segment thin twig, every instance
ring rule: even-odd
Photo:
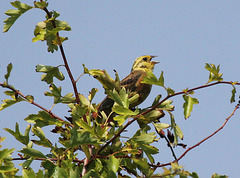
[[[52,114],[51,110],[49,110],[40,105],[33,101],[31,101],[27,98],[28,97],[24,95],[20,92],[12,87],[8,85],[7,86],[3,86],[2,82],[1,84],[0,82],[0,86],[4,88],[7,88],[11,90],[17,94],[15,95],[18,95],[25,99],[26,100],[30,103],[34,105],[44,111],[48,113],[51,117],[59,120],[63,122],[66,121],[64,120],[53,113]],[[69,125],[73,126],[72,125],[72,124],[69,123]]]
[[[76,83],[76,81],[75,81],[69,66],[68,63],[63,47],[62,43],[60,39],[59,33],[57,31],[57,36],[56,34],[58,41],[59,44],[58,45],[60,49],[61,53],[64,63],[64,65],[67,71],[69,77],[72,83],[73,88],[75,95],[76,99],[76,103],[79,104],[80,102],[80,101],[77,88]],[[51,15],[47,8],[45,7],[43,10],[45,11],[49,19],[50,17],[51,19]],[[56,25],[54,20],[51,21],[54,28],[56,28]]]
[[[205,88],[219,84],[228,84],[232,85],[232,82],[222,81],[218,81],[210,84],[207,84],[197,87],[189,89],[185,92],[185,91],[175,93],[171,95],[166,96],[163,100],[154,106],[150,109],[140,114],[143,115],[144,115],[148,113],[156,108],[160,105],[165,101],[170,98],[175,96],[180,95],[193,91]],[[240,85],[240,83],[235,83],[235,85]]]
[[[229,120],[235,113],[238,108],[239,110],[239,103],[234,109],[232,113],[228,116],[223,124],[223,125],[210,135],[199,142],[191,147],[188,148],[178,159],[173,161],[174,162],[181,160],[188,152],[198,146],[204,142],[209,139],[216,134],[225,127],[225,126]],[[162,167],[166,166],[171,165],[171,162],[167,163],[158,165],[149,164],[153,167]]]

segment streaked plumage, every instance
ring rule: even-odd
[[[136,94],[140,94],[137,102],[131,104],[129,108],[132,108],[140,104],[146,99],[150,92],[152,87],[152,85],[141,83],[141,82],[146,74],[147,76],[147,71],[153,71],[154,67],[155,64],[160,63],[156,61],[152,61],[152,58],[157,57],[155,56],[146,55],[140,57],[135,60],[131,70],[131,73],[121,81],[121,87],[125,87],[125,89],[130,91],[129,98],[130,98]],[[100,111],[104,111],[107,116],[111,113],[111,110],[113,106],[114,102],[111,98],[107,97],[100,103],[98,110],[100,113]]]

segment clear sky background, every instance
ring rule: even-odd
[[[220,64],[224,80],[229,81],[240,81],[240,19],[240,1],[219,0],[203,1],[169,1],[157,0],[147,1],[139,0],[125,1],[72,1],[57,0],[59,1],[50,1],[49,10],[55,10],[61,13],[60,20],[66,20],[72,28],[71,32],[61,32],[61,36],[68,36],[69,40],[63,44],[72,71],[76,79],[83,71],[82,66],[83,62],[89,69],[105,69],[114,77],[113,69],[117,70],[121,79],[129,74],[133,61],[141,55],[159,55],[156,59],[161,62],[156,67],[154,73],[158,76],[164,70],[165,85],[172,88],[176,91],[205,84],[208,80],[208,71],[204,69],[205,63]],[[20,90],[25,95],[29,94],[34,95],[36,102],[49,109],[53,103],[52,98],[45,97],[43,93],[48,90],[48,85],[40,81],[41,73],[35,73],[35,65],[40,64],[57,66],[62,63],[60,52],[48,53],[44,42],[31,43],[34,28],[37,23],[44,20],[44,12],[36,9],[28,12],[21,17],[8,33],[0,33],[0,82],[2,82],[5,74],[7,64],[11,62],[13,66],[10,82],[15,88]],[[209,177],[215,172],[233,177],[239,177],[240,141],[240,111],[237,111],[223,130],[212,138],[187,154],[179,163],[188,171],[196,171],[200,177]],[[184,99],[180,96],[172,98],[175,109],[174,113],[176,121],[184,133],[183,143],[192,146],[218,129],[232,112],[236,104],[230,104],[232,86],[220,85],[198,91],[193,95],[200,101],[199,105],[195,105],[191,116],[188,120],[184,119],[182,106]],[[27,123],[23,120],[30,113],[37,113],[39,109],[27,103],[22,102],[0,112],[0,119],[1,123],[0,136],[8,137],[3,143],[4,147],[20,149],[24,146],[19,143],[9,134],[2,129],[6,127],[14,129],[16,121],[20,124],[21,132],[25,130]],[[79,92],[87,95],[91,88],[96,87],[100,90],[96,96],[94,102],[99,103],[104,97],[104,92],[100,84],[93,78],[86,75],[81,78],[78,83]],[[161,152],[155,158],[158,162],[165,163],[173,160],[171,153],[165,142],[161,139],[156,145]],[[162,88],[154,86],[149,98],[138,107],[149,107],[157,94],[167,95]],[[8,1],[0,1],[0,20],[3,27],[3,20],[7,18],[3,13],[12,7]],[[55,83],[63,87],[63,94],[72,92],[72,88],[63,66],[62,68],[67,80]],[[67,114],[67,106],[54,106],[53,112],[63,118]],[[45,135],[50,135],[51,141],[55,142],[58,136],[48,132],[53,128],[44,128]],[[176,153],[179,157],[185,150],[181,148],[175,148]],[[4,90],[0,87],[0,100],[5,99]],[[132,135],[137,128],[137,124],[128,129]],[[170,123],[170,117],[166,115],[162,122]],[[30,1],[21,1],[27,3],[33,3]],[[239,91],[236,98],[238,102]],[[48,150],[41,150],[47,153]]]

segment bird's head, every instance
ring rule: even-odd
[[[148,70],[152,72],[154,68],[155,64],[160,63],[157,61],[155,61],[151,60],[155,57],[156,57],[158,56],[145,55],[140,57],[139,57],[135,60],[133,65],[131,71],[138,70]]]

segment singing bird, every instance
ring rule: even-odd
[[[141,83],[141,82],[147,74],[148,71],[154,72],[153,71],[155,64],[160,63],[157,61],[152,60],[155,56],[147,55],[143,55],[145,56],[138,57],[134,62],[131,71],[131,73],[120,82],[120,87],[125,87],[126,91],[129,91],[129,98],[130,98],[136,94],[140,95],[139,96],[137,101],[133,103],[129,106],[130,109],[142,103],[148,96],[151,90],[152,86],[153,85],[147,84]],[[103,110],[108,117],[109,117],[109,115],[112,111],[112,109],[114,102],[112,99],[107,96],[100,104],[98,108],[99,113]]]

